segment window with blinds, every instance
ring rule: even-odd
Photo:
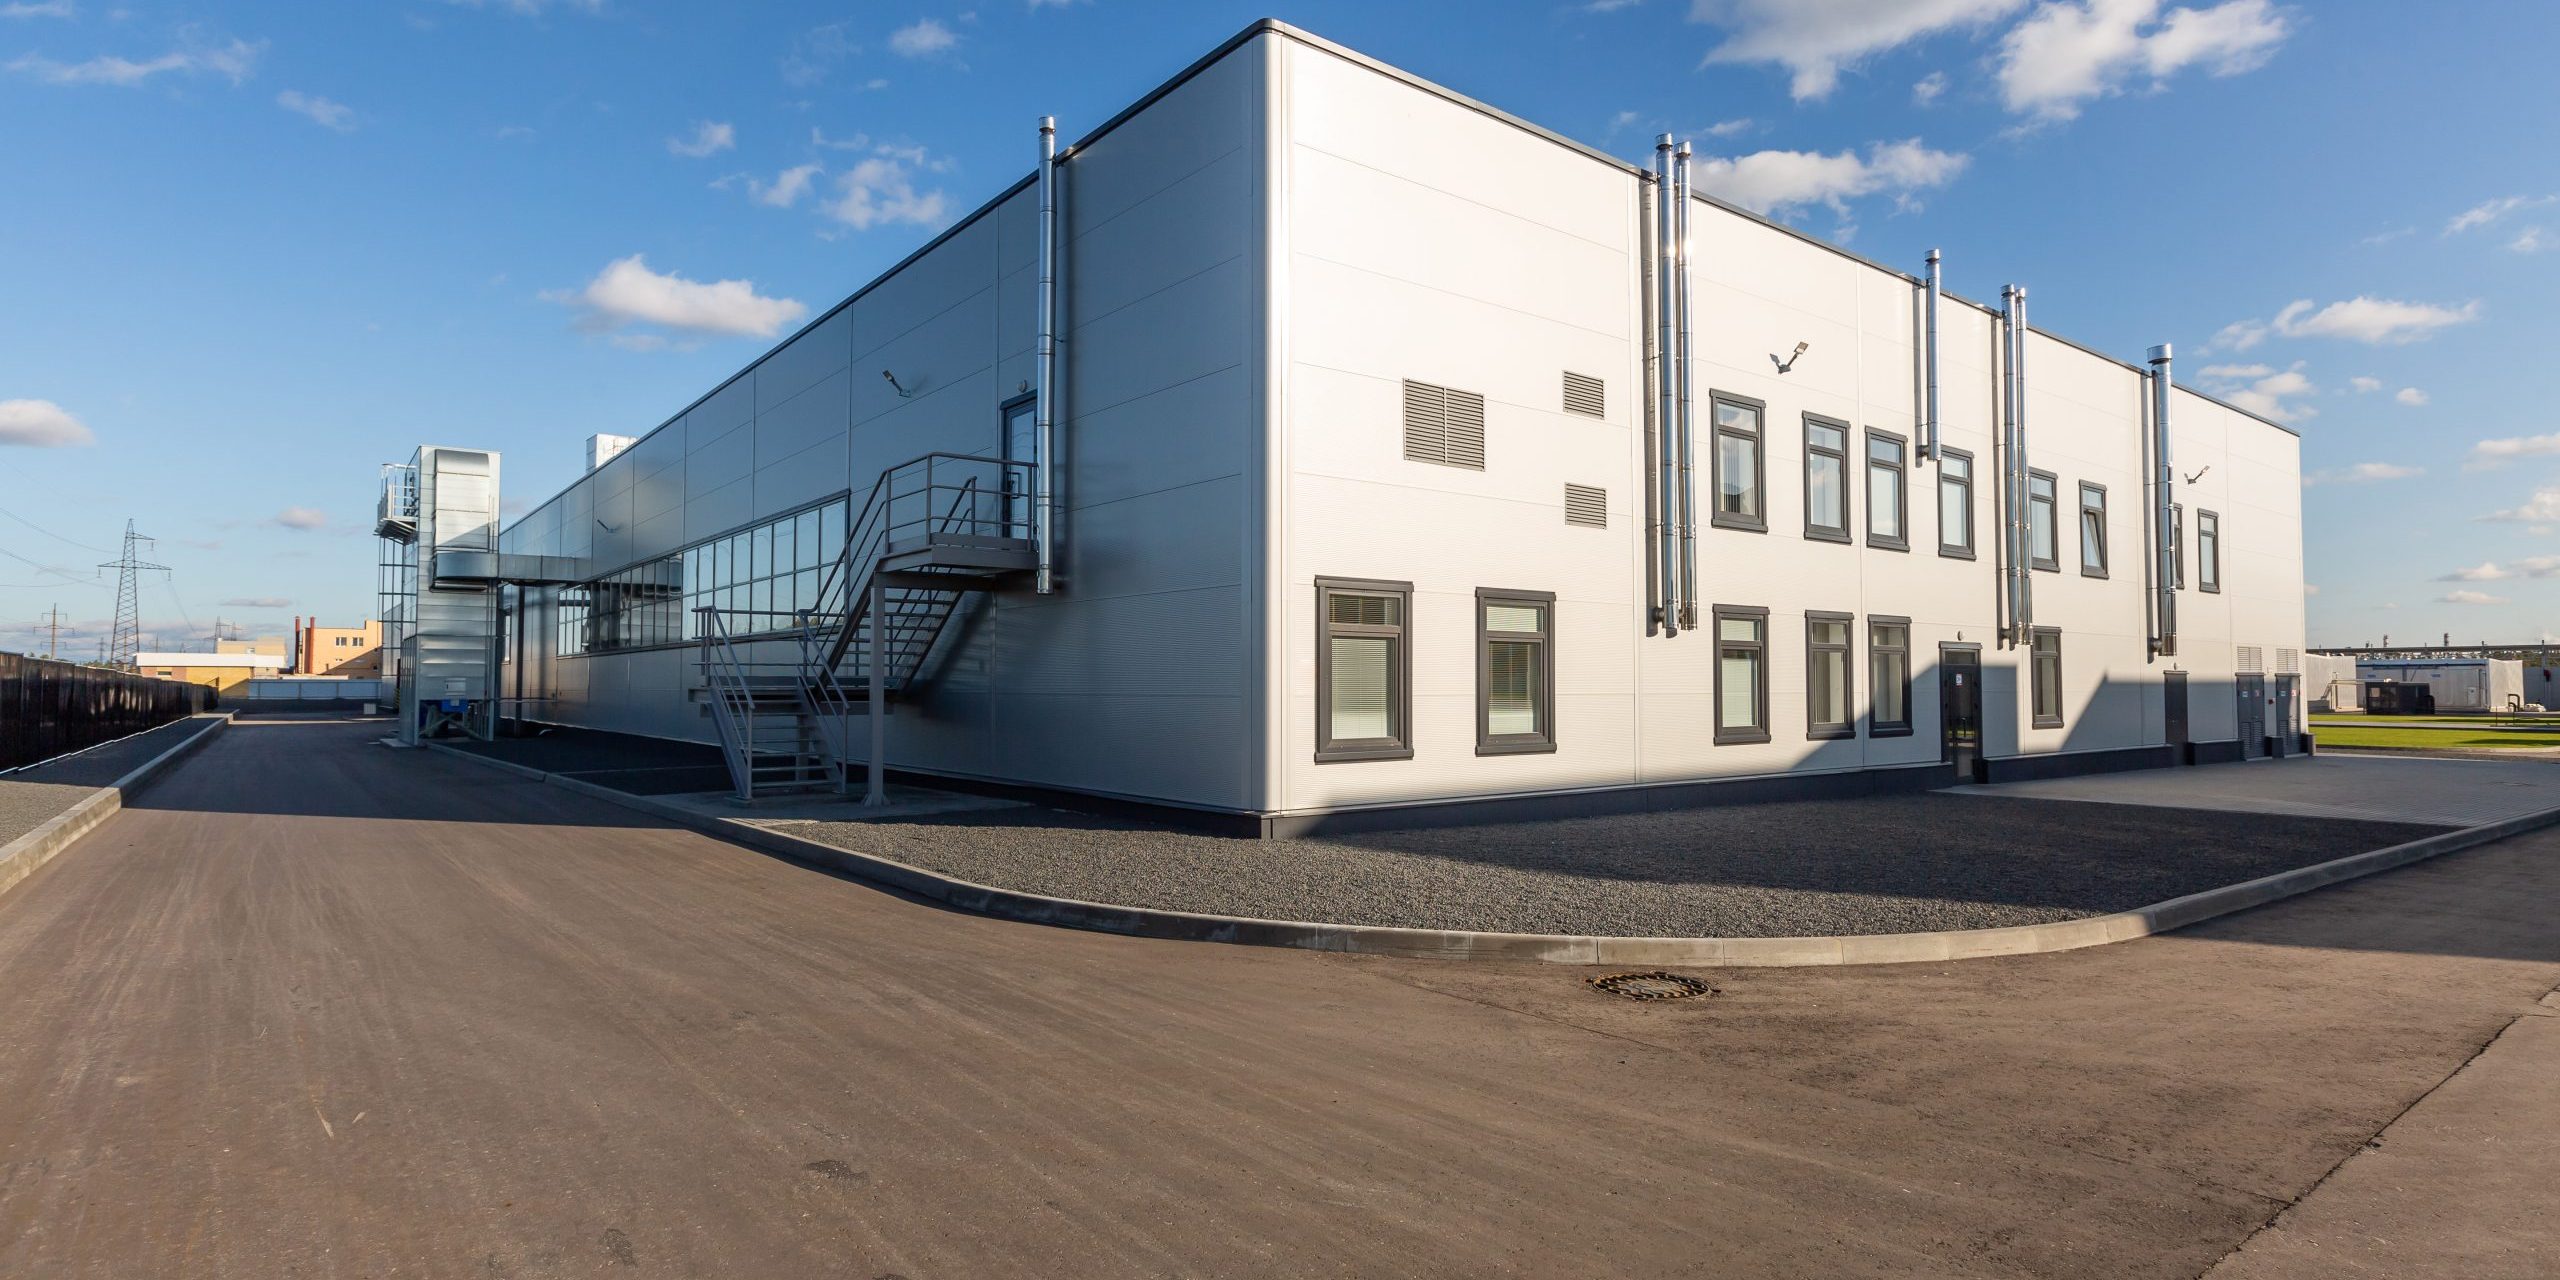
[[[1605,384],[1601,379],[1582,374],[1567,371],[1562,374],[1562,406],[1568,412],[1597,418],[1605,416]]]
[[[1409,460],[1480,470],[1485,469],[1484,399],[1480,394],[1409,380],[1403,381],[1404,456]]]
[[[1565,520],[1567,524],[1605,529],[1607,523],[1607,494],[1603,488],[1566,483],[1564,487]]]
[[[1318,579],[1318,617],[1317,762],[1410,758],[1410,653],[1406,620],[1410,605],[1411,584]]]
[[[1554,751],[1552,618],[1555,598],[1549,593],[1484,590],[1478,591],[1478,755]]]

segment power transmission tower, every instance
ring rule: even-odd
[[[48,632],[48,643],[45,655],[47,659],[58,659],[58,648],[61,632],[61,615],[58,604],[51,608],[45,618],[45,622]]]
[[[167,566],[140,560],[140,554],[150,550],[155,540],[136,534],[133,521],[129,519],[119,560],[100,564],[100,569],[113,568],[119,572],[117,606],[104,658],[108,665],[128,670],[135,668],[140,639],[138,594],[140,574],[144,572],[169,572]]]

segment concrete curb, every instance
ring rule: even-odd
[[[1932,962],[2071,950],[2145,937],[2560,823],[2560,807],[2432,836],[2107,915],[2003,928],[1872,935],[1718,938],[1542,935],[1272,920],[1103,904],[1016,891],[964,881],[897,861],[834,846],[430,743],[438,751],[663,818],[706,834],[978,914],[1012,920],[1133,936],[1445,960],[1516,960],[1580,965],[1786,967]]]
[[[77,803],[68,810],[0,848],[0,893],[6,892],[120,809],[125,795],[140,788],[180,758],[198,749],[230,725],[233,715],[227,712],[211,717],[205,727]]]

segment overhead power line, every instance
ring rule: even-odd
[[[4,509],[0,509],[0,515],[56,540],[80,549],[107,554],[114,554],[109,549],[95,546],[65,537]]]

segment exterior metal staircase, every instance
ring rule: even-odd
[[[823,581],[814,608],[790,612],[700,608],[700,660],[706,696],[740,800],[793,791],[842,790],[853,760],[870,765],[866,802],[879,803],[885,716],[896,700],[928,677],[926,664],[965,596],[1001,586],[1037,568],[1029,463],[934,452],[883,471]],[[867,742],[854,742],[855,719],[867,724]]]

